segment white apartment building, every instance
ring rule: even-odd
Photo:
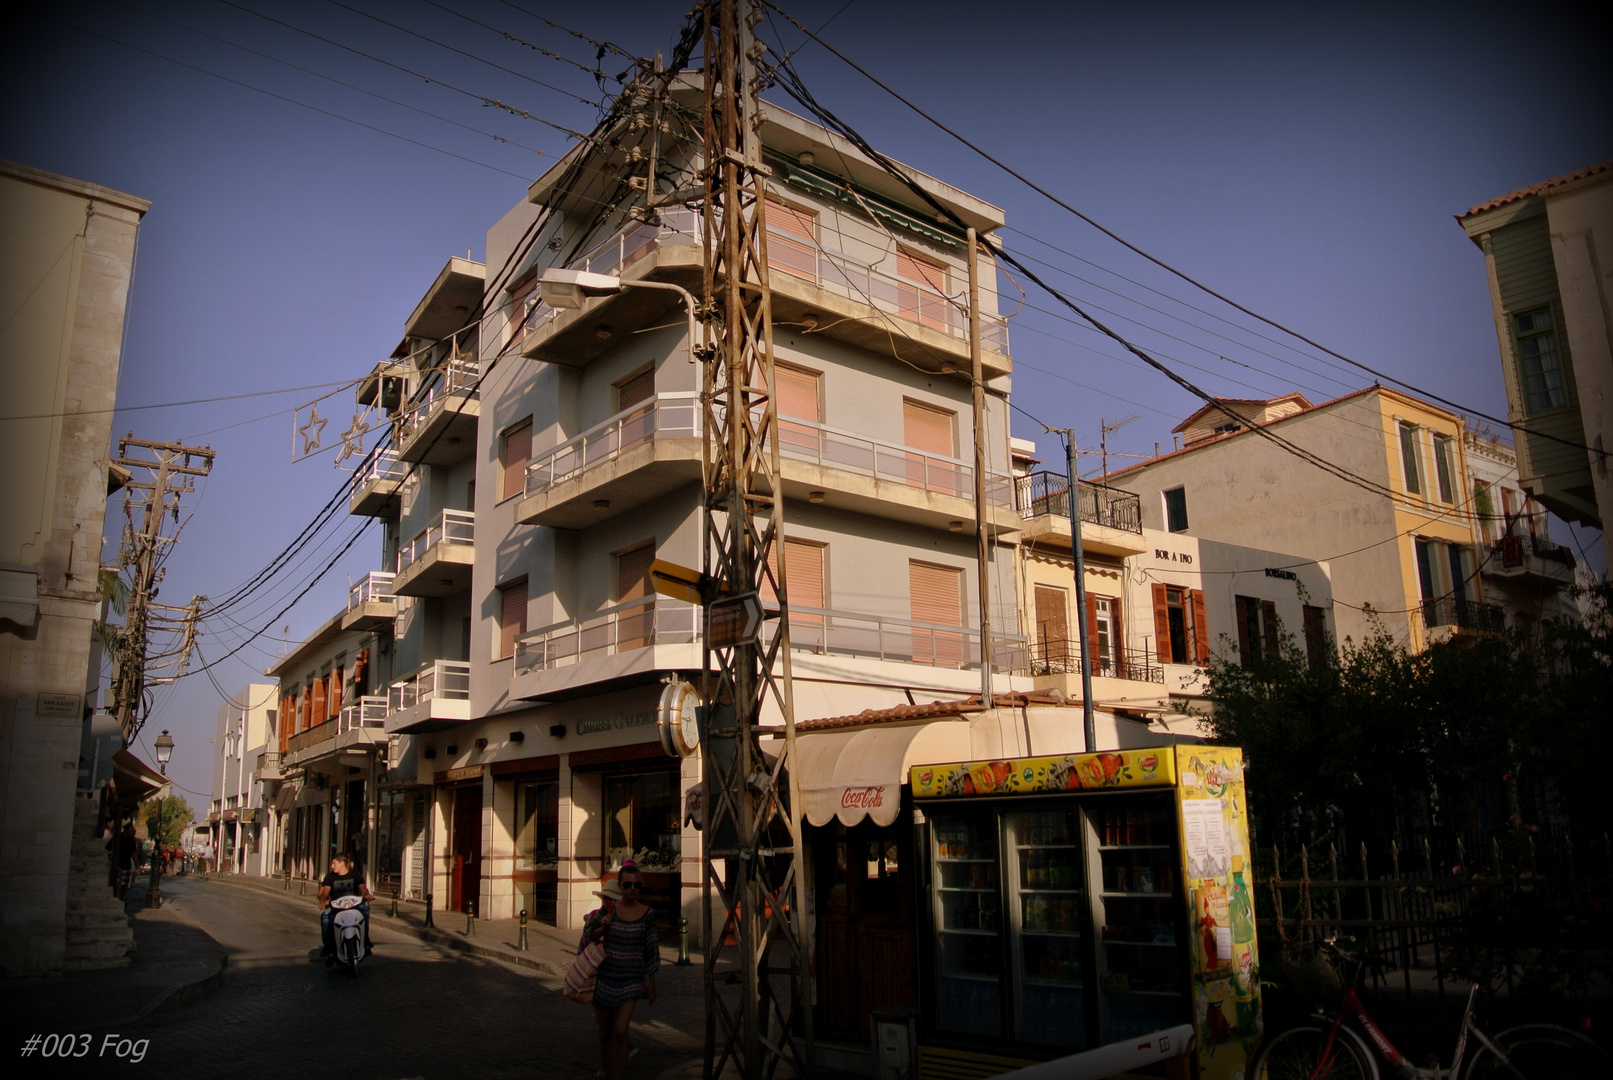
[[[274,684],[250,683],[218,709],[218,722],[213,744],[213,773],[210,806],[206,817],[210,854],[219,872],[263,876],[272,872],[272,860],[267,857],[275,843],[275,823],[265,812],[264,788],[260,777],[261,759],[269,751],[279,690]]]

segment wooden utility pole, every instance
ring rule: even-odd
[[[793,763],[795,742],[769,280],[766,249],[765,180],[770,170],[762,163],[757,63],[762,51],[752,32],[761,12],[753,0],[707,0],[704,9],[704,337],[703,570],[710,587],[704,608],[702,691],[706,710],[702,739],[705,819],[702,897],[706,1014],[704,1076],[716,1080],[731,1063],[745,1080],[770,1078],[783,1060],[801,1077],[812,1076],[811,974],[805,941],[801,797]],[[767,585],[779,603],[775,634],[761,634],[758,604]],[[783,723],[771,757],[762,751],[760,721],[769,705]],[[774,975],[788,979],[788,1003],[780,1003]]]
[[[113,708],[127,743],[132,742],[144,720],[143,701],[147,682],[148,642],[153,609],[178,610],[154,604],[165,558],[176,538],[163,533],[165,520],[177,525],[181,497],[193,491],[195,478],[209,475],[215,454],[210,448],[138,440],[130,436],[121,439],[115,464],[131,470],[142,470],[150,476],[147,480],[133,480],[126,485],[125,530],[117,568],[131,570],[125,621],[114,642]],[[188,609],[180,655],[188,656],[199,606],[195,600]],[[138,526],[135,521],[135,510],[141,511]]]
[[[977,545],[977,569],[980,616],[980,644],[981,706],[990,709],[994,701],[992,682],[993,648],[990,621],[989,515],[987,497],[987,468],[983,370],[979,300],[979,250],[976,230],[970,226],[967,230],[968,264],[968,307],[973,423],[975,499]]]

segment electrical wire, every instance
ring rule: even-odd
[[[7,416],[0,416],[0,421],[40,419],[141,411],[198,405],[284,394],[319,389],[349,387],[362,380],[348,380],[344,382],[333,382],[242,393],[222,396],[138,405],[120,405],[111,407]]]
[[[598,80],[622,81],[621,75],[614,76],[596,67],[579,62],[554,51],[526,40],[512,33],[450,8],[433,0],[421,0],[421,2],[494,33],[508,41],[520,45],[556,60],[573,66],[586,73],[593,75]],[[601,104],[597,102],[587,102],[596,105]]]

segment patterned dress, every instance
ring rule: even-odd
[[[660,962],[654,912],[647,909],[641,917],[631,922],[616,918],[607,928],[604,940],[606,955],[598,970],[593,1004],[611,1007],[642,998],[644,980],[658,969]],[[587,917],[578,951],[585,947],[603,915],[601,910],[592,913]]]

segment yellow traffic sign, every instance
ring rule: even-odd
[[[703,589],[704,577],[699,571],[659,559],[653,562],[650,569],[650,577],[653,589],[656,593],[697,605],[704,603]]]

